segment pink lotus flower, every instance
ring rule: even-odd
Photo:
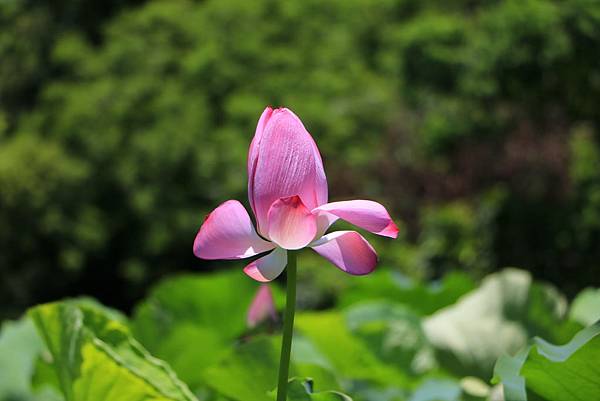
[[[251,257],[266,252],[270,252],[248,264],[244,270],[247,275],[260,282],[268,282],[279,276],[287,265],[287,251],[309,247],[345,272],[355,275],[364,275],[374,270],[377,262],[377,254],[370,244],[356,231],[337,231],[326,234],[327,229],[338,219],[342,219],[368,231],[387,237],[396,238],[399,231],[385,208],[379,203],[368,200],[354,200],[328,203],[328,193],[327,182],[320,153],[313,139],[297,116],[286,108],[273,109],[268,106],[260,117],[248,154],[248,185],[249,201],[257,223],[256,231],[247,212],[240,202],[233,200],[226,201],[209,214],[196,236],[193,249],[196,256],[203,259],[238,259]]]
[[[257,326],[261,323],[268,320],[275,321],[277,320],[277,313],[273,296],[270,287],[266,284],[261,284],[249,308],[247,316],[247,324],[249,328],[253,328]]]

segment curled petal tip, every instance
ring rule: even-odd
[[[381,231],[376,234],[380,234],[379,235],[395,239],[397,238],[399,233],[399,229],[392,219],[390,220],[389,224]]]
[[[385,207],[378,203],[370,200],[351,200],[349,201],[342,201],[325,204],[313,210],[313,213],[321,214],[323,213],[330,214],[376,234],[392,238],[396,238],[398,234],[398,228],[391,218]]]
[[[332,263],[341,270],[353,275],[365,275],[371,273],[375,268],[378,261],[378,257],[376,252],[369,242],[363,238],[360,234],[354,231],[338,231],[326,235],[314,243],[312,249]]]
[[[246,266],[243,270],[246,275],[255,280],[262,283],[266,283],[271,281],[273,281],[263,276],[258,268],[254,262],[252,262],[252,263]]]

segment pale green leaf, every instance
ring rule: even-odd
[[[579,322],[584,325],[587,326],[592,324],[600,319],[600,289],[586,288],[578,294],[576,298],[573,301],[570,310],[569,315],[572,320]]]
[[[565,298],[552,287],[533,282],[531,276],[528,272],[515,269],[507,269],[486,277],[479,288],[464,296],[455,304],[440,310],[424,321],[424,327],[427,337],[436,348],[439,360],[447,368],[458,374],[477,376],[486,380],[490,378],[495,361],[504,353],[514,353],[521,349],[533,335],[543,335],[555,340],[564,339],[566,333],[570,336],[574,331],[572,326],[564,322],[567,306]]]
[[[36,360],[43,349],[43,343],[37,334],[33,324],[29,319],[25,318],[18,321],[8,321],[3,323],[0,332],[0,400],[5,399],[26,399],[33,397],[30,386],[30,381],[33,373]]]
[[[597,399],[600,392],[600,321],[576,334],[570,342],[561,346],[553,345],[539,338],[535,339],[534,344],[523,350],[515,357],[503,357],[497,362],[495,370],[495,381],[503,383],[506,401],[526,401],[541,397],[545,400],[552,401],[588,401]]]

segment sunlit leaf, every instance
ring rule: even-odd
[[[178,380],[168,365],[150,355],[137,341],[132,338],[126,325],[105,310],[88,303],[66,301],[34,307],[29,313],[51,354],[53,359],[53,365],[58,377],[61,389],[67,401],[103,400],[120,401],[192,401],[196,400],[184,383]]]
[[[584,325],[590,325],[600,319],[600,289],[587,288],[579,293],[572,303],[569,315],[571,319],[579,322]]]
[[[524,401],[542,398],[549,401],[581,401],[596,400],[600,392],[600,321],[578,332],[569,343],[559,346],[551,344],[540,338],[536,338],[533,344],[520,352],[514,357],[503,357],[498,360],[495,369],[494,381],[503,383],[506,401]]]
[[[428,338],[436,348],[438,357],[445,367],[459,374],[476,376],[486,380],[490,378],[495,361],[504,353],[515,353],[526,344],[528,338],[536,334],[543,335],[556,340],[563,339],[580,327],[564,323],[567,306],[565,298],[552,287],[538,283],[534,283],[529,273],[514,269],[507,269],[485,278],[479,288],[461,298],[456,304],[442,309],[424,321],[424,329]]]

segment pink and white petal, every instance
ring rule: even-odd
[[[321,155],[317,145],[315,141],[305,128],[299,117],[289,109],[284,109],[291,114],[291,116],[297,120],[297,124],[301,125],[304,129],[309,138],[312,145],[313,152],[315,164],[315,191],[316,201],[317,205],[322,205],[328,203],[328,186],[325,172]]]
[[[273,112],[272,107],[266,107],[258,121],[254,136],[249,148],[247,164],[248,164],[248,191],[249,195],[253,193],[254,173],[256,169],[258,155],[258,151],[263,132],[267,122],[270,118]],[[254,212],[255,208],[253,201],[253,196],[249,196],[251,207]]]
[[[385,207],[376,202],[368,200],[352,200],[348,201],[332,202],[313,209],[313,213],[321,214],[326,213],[331,214],[362,228],[379,235],[394,238],[398,236],[398,228],[391,218]]]
[[[256,233],[249,216],[242,204],[235,200],[230,200],[223,203],[207,216],[194,241],[193,250],[196,256],[203,259],[236,259],[249,257],[273,249],[276,245],[263,239]]]
[[[255,280],[261,282],[268,282],[273,280],[279,276],[283,271],[287,264],[287,251],[281,248],[277,248],[272,252],[254,261],[247,265],[244,269],[244,273]]]
[[[323,211],[319,212],[316,212],[312,211],[317,217],[317,233],[315,238],[321,238],[326,232],[332,224],[336,222],[340,218],[332,214]]]
[[[341,270],[353,275],[364,275],[370,273],[375,269],[378,259],[376,252],[370,244],[358,233],[354,231],[338,231],[325,235],[320,239],[311,244],[311,248],[319,254],[328,260]]]
[[[281,247],[290,250],[300,249],[304,247],[314,240],[317,232],[317,219],[303,203],[299,196],[294,196],[281,198],[274,202],[269,210],[268,217],[268,235],[269,239]]]
[[[327,183],[321,157],[314,141],[297,116],[288,109],[283,108],[274,110],[266,121],[259,140],[253,141],[250,152],[251,164],[249,181],[249,196],[257,221],[259,232],[266,235],[269,209],[273,203],[280,198],[298,195],[309,210],[327,202]]]
[[[253,166],[258,154],[258,150],[260,146],[260,143],[264,129],[274,110],[268,105],[263,112],[260,117],[256,127],[255,134],[250,145],[248,155],[248,171],[250,177],[251,175]]]

